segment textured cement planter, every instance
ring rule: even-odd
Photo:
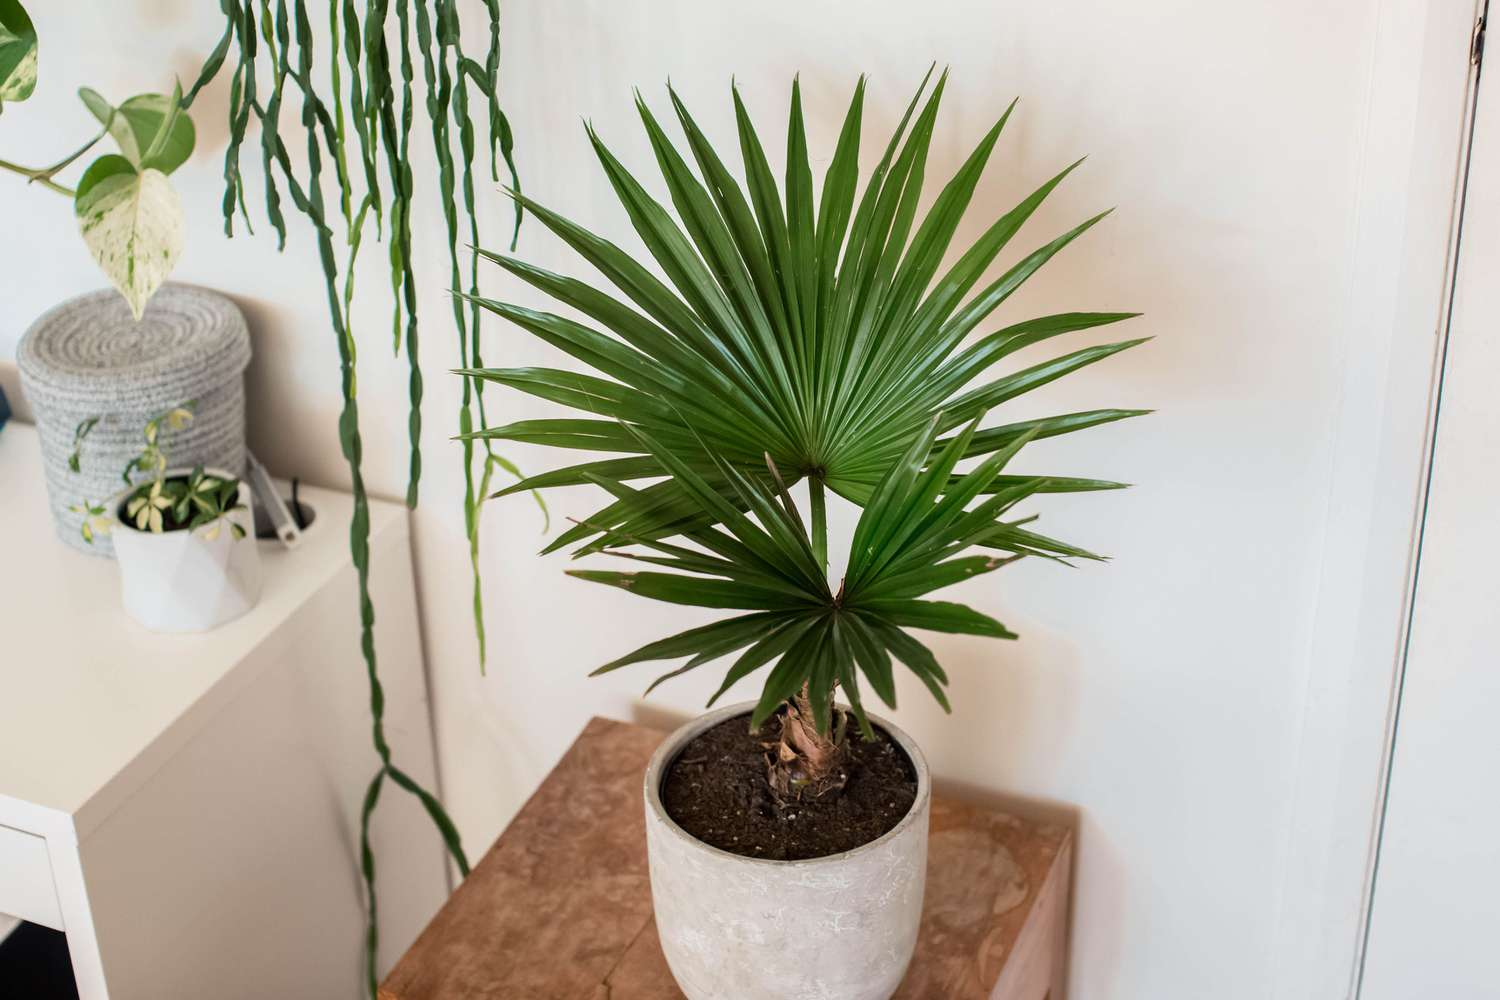
[[[208,537],[209,527],[156,533],[137,530],[126,522],[122,508],[131,490],[120,493],[110,503],[118,521],[112,532],[121,579],[123,607],[132,618],[151,631],[172,633],[206,631],[238,617],[255,606],[261,591],[261,567],[254,530],[253,499],[249,485],[241,482],[238,499],[246,508],[227,514],[224,520],[239,524],[247,536],[238,540],[224,523],[213,538]],[[205,471],[222,478],[235,478],[225,470],[212,468]],[[191,474],[192,469],[170,469],[167,478]]]
[[[805,861],[774,861],[740,857],[709,846],[685,833],[664,811],[659,790],[669,764],[691,738],[726,719],[749,713],[752,703],[712,711],[679,728],[654,753],[645,776],[646,830],[656,924],[667,963],[688,1000],[887,1000],[898,987],[915,948],[924,889],[931,789],[927,763],[910,737],[889,723],[875,720],[907,753],[917,773],[917,797],[910,812],[883,837],[846,853]]]

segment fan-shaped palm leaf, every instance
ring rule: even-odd
[[[864,733],[870,734],[858,682],[860,674],[885,703],[895,708],[892,657],[909,667],[947,710],[946,675],[928,648],[904,631],[907,627],[1014,639],[1002,624],[961,604],[923,599],[932,591],[993,570],[1024,554],[1088,554],[1029,532],[1003,518],[1017,502],[1047,487],[1045,478],[1027,478],[998,487],[1005,464],[1038,430],[1024,431],[965,474],[954,475],[955,466],[974,446],[977,418],[944,444],[935,441],[942,418],[933,418],[871,490],[855,532],[847,574],[837,591],[831,589],[804,522],[771,463],[776,488],[720,459],[715,467],[735,496],[729,500],[673,448],[646,432],[630,432],[644,451],[674,478],[701,518],[680,544],[631,535],[618,529],[601,528],[605,551],[659,567],[641,572],[574,570],[572,575],[671,603],[744,611],[740,615],[650,643],[599,668],[598,674],[639,662],[689,657],[685,664],[657,679],[656,684],[742,649],[710,704],[739,679],[781,657],[769,674],[750,724],[756,729],[785,701],[805,689],[818,731],[828,733],[834,691],[841,686]],[[964,554],[977,545],[999,546],[1019,553],[1009,558]],[[591,474],[590,478],[622,497],[632,496],[632,488]]]
[[[696,173],[642,100],[636,102],[678,220],[656,201],[589,127],[588,138],[637,233],[667,281],[663,282],[629,253],[532,200],[515,195],[536,217],[604,275],[625,299],[499,253],[477,252],[597,324],[484,298],[479,304],[572,356],[599,374],[544,368],[495,368],[463,372],[586,412],[586,418],[540,419],[484,428],[471,435],[618,454],[534,476],[497,494],[606,480],[621,483],[660,476],[660,467],[635,432],[646,432],[728,499],[736,496],[718,461],[743,473],[760,467],[764,453],[791,479],[811,478],[815,552],[823,553],[821,506],[825,487],[861,505],[871,503],[882,476],[941,410],[938,434],[952,431],[992,407],[1137,344],[1136,339],[1089,347],[994,378],[992,367],[1022,348],[1053,337],[1128,319],[1127,312],[1065,313],[1014,323],[959,348],[1002,303],[1050,258],[1104,217],[1096,216],[1039,247],[975,292],[991,264],[1075,162],[998,219],[944,274],[938,271],[1012,108],[1008,108],[919,219],[917,210],[945,76],[939,78],[924,101],[925,79],[855,202],[865,82],[856,88],[820,192],[815,199],[799,87],[793,83],[783,196],[738,91],[733,94],[745,184],[733,176],[674,91],[669,91]],[[704,514],[669,480],[626,494],[552,543],[555,549],[614,527],[637,537],[663,537]],[[994,427],[967,438],[965,457],[996,453],[1022,438],[1066,434],[1147,411],[1103,408]],[[987,489],[1007,491],[1026,483],[1036,492],[1106,489],[1120,484],[1088,479],[995,477]],[[707,443],[700,449],[689,426]]]

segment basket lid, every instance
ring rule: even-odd
[[[241,376],[251,357],[248,329],[240,309],[224,295],[198,287],[168,282],[152,297],[139,323],[134,320],[124,299],[114,289],[104,289],[73,298],[51,309],[34,322],[17,347],[17,363],[27,383],[28,396],[42,392],[57,401],[97,401],[102,391],[119,400],[123,408],[147,410],[164,408],[197,398]]]

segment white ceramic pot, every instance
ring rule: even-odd
[[[887,834],[850,852],[811,860],[779,861],[741,857],[712,847],[687,834],[665,812],[659,791],[669,765],[693,737],[726,719],[750,713],[752,702],[709,712],[678,729],[655,751],[646,772],[644,793],[649,864],[657,929],[670,970],[689,1000],[887,1000],[898,987],[912,955],[917,938],[925,880],[931,779],[923,755],[907,735],[886,721],[874,720],[908,755],[917,774],[917,796],[909,813]]]
[[[112,535],[121,578],[123,606],[128,614],[147,629],[157,632],[192,632],[212,629],[243,614],[256,604],[261,591],[261,567],[255,539],[251,489],[242,481],[238,498],[245,508],[226,515],[225,521],[239,524],[247,536],[237,540],[226,522],[211,539],[209,527],[156,534],[135,529],[124,517],[121,507],[131,491],[122,492],[111,501],[110,510],[118,517]],[[190,475],[191,469],[169,469],[167,478]],[[213,475],[230,479],[233,475],[221,469],[207,469]]]

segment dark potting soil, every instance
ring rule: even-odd
[[[917,790],[915,770],[904,750],[876,725],[876,740],[866,743],[851,723],[848,744],[848,779],[843,788],[815,799],[779,803],[767,780],[767,743],[774,742],[774,720],[760,733],[748,732],[748,714],[724,721],[690,740],[667,769],[660,792],[665,811],[685,831],[709,845],[741,856],[779,860],[804,860],[841,853],[874,841],[897,825],[913,806]]]

